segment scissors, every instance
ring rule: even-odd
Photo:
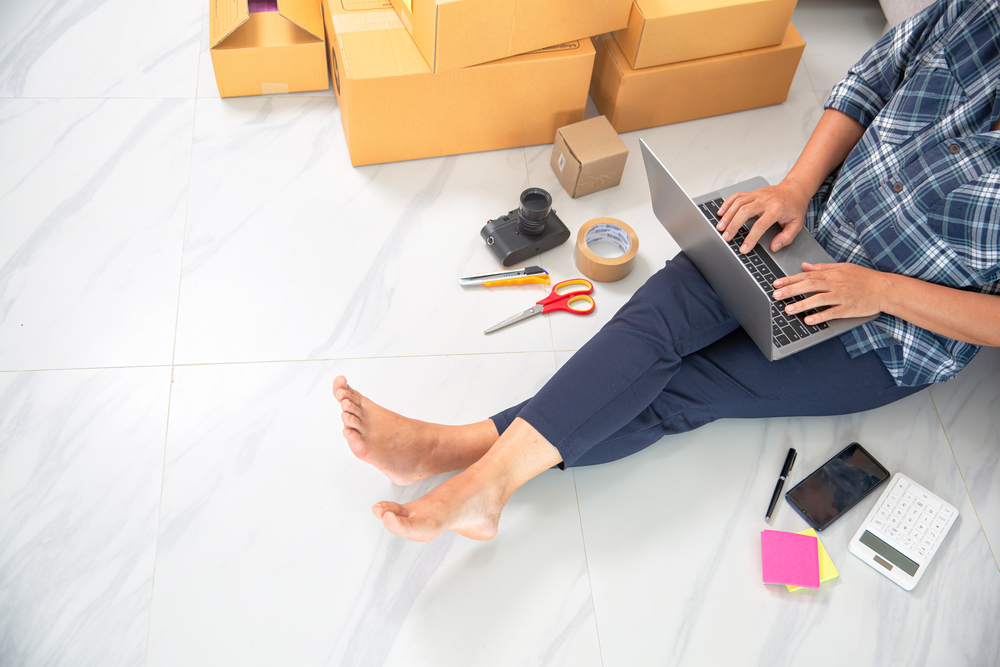
[[[533,316],[558,310],[565,311],[578,315],[585,315],[594,311],[595,303],[590,295],[594,289],[591,282],[582,278],[563,281],[556,284],[548,296],[538,302],[530,308],[507,319],[488,329],[483,333],[488,334],[515,323]],[[574,286],[580,286],[583,288],[567,291],[559,291]],[[575,307],[570,304],[585,302],[579,307]]]

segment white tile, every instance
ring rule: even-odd
[[[823,102],[831,88],[847,75],[848,71],[881,37],[886,25],[885,17],[877,0],[799,0],[791,20],[807,44],[803,56],[803,61],[815,90],[823,93],[820,97]]]
[[[994,621],[1000,611],[1000,577],[927,391],[877,410],[844,417],[754,420],[724,420],[689,433],[664,439],[625,461],[575,470],[605,667],[648,664],[693,665],[874,665],[897,664],[966,665],[995,664],[1000,654],[1000,641]],[[768,526],[762,519],[787,449],[793,445],[799,452],[787,489],[853,440],[861,443],[892,472],[901,471],[955,504],[962,514],[915,591],[906,592],[847,551],[848,542],[877,498],[869,497],[819,536],[841,575],[818,590],[789,593],[782,587],[761,583],[760,530],[798,531],[808,527],[783,499]]]
[[[551,145],[526,148],[531,185],[546,188],[553,196],[553,207],[572,233],[567,244],[543,254],[543,263],[558,281],[581,275],[573,259],[577,231],[589,219],[606,216],[619,219],[635,229],[640,245],[632,273],[620,282],[595,284],[594,297],[598,307],[592,315],[579,317],[557,312],[550,316],[555,350],[577,349],[608,321],[644,281],[678,252],[679,248],[653,214],[647,181],[638,142],[642,137],[690,194],[697,195],[759,175],[774,183],[779,182],[794,163],[822,113],[811,92],[791,93],[785,104],[628,133],[621,135],[630,152],[620,186],[573,199],[568,196],[550,166]]]
[[[191,97],[195,95],[203,4],[200,0],[179,0],[166,6],[155,3],[124,0],[49,0],[45,2],[6,2],[0,5],[0,97]]]
[[[0,661],[5,665],[143,666],[145,660],[170,379],[170,368],[0,373],[0,600]]]
[[[0,262],[0,370],[167,364],[171,363],[195,100],[66,100],[0,100]]]
[[[995,557],[1000,555],[1000,381],[1000,351],[996,348],[983,348],[968,366],[952,381],[931,387],[931,392],[955,455],[982,525],[992,545]],[[971,521],[976,517],[969,515],[967,519]]]
[[[355,168],[351,168],[335,100],[317,98],[244,98],[236,100],[199,100],[177,342],[178,363],[552,350],[547,320],[541,317],[491,336],[481,334],[488,327],[528,307],[547,293],[543,286],[521,286],[497,290],[460,288],[459,276],[503,268],[479,235],[486,221],[516,207],[527,182],[523,151],[517,149]]]
[[[497,538],[477,543],[449,533],[428,544],[416,544],[390,535],[369,511],[374,502],[387,499],[404,501],[420,496],[442,480],[441,476],[407,487],[396,487],[374,468],[354,458],[341,435],[340,411],[329,390],[334,376],[343,374],[366,395],[408,416],[446,423],[475,422],[532,394],[555,367],[550,353],[188,367],[178,369],[173,390],[148,665],[284,664],[307,665],[491,665],[536,664],[600,665],[600,659],[572,475],[547,471],[517,492],[504,511]]]

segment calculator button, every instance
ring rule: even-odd
[[[900,497],[898,494],[894,493],[890,493],[888,497],[888,502],[894,504],[899,501]]]
[[[897,491],[901,492],[905,490],[908,485],[906,481],[902,480],[898,480],[893,489],[893,491]]]
[[[871,524],[876,527],[880,528],[884,526],[885,522],[883,518],[882,518],[877,517],[872,520]]]
[[[912,526],[904,522],[904,523],[899,524],[899,529],[901,534],[904,535],[908,534],[912,530]]]
[[[918,499],[914,500],[914,505],[919,508],[922,509],[924,508],[926,504],[924,500],[919,498],[916,498]]]
[[[903,500],[908,502],[912,502],[915,498],[914,494],[912,492],[908,491],[903,495]]]
[[[920,556],[925,556],[928,552],[927,548],[923,546],[919,546],[916,550],[916,553]]]
[[[901,517],[904,515],[904,511],[899,508],[895,508],[897,509],[893,510],[892,515],[895,517]]]
[[[939,533],[944,529],[944,524],[938,521],[936,521],[932,523],[931,522],[930,531]]]
[[[925,547],[923,548],[929,549],[933,547],[934,541],[929,538],[925,536],[925,538],[921,541],[920,546]]]
[[[952,516],[953,512],[950,508],[946,507],[941,508],[941,513],[945,516],[949,518]]]
[[[877,516],[884,519],[888,517],[889,515],[889,509],[885,508],[880,508],[878,512],[877,511]]]
[[[908,514],[903,519],[904,524],[911,526],[915,525],[915,521],[916,521],[914,517]]]
[[[891,537],[895,538],[900,535],[900,533],[899,529],[895,527],[891,527],[888,532],[888,533]]]
[[[905,511],[906,510],[910,507],[910,503],[904,499],[899,503],[898,507],[903,510]]]
[[[916,529],[921,532],[923,532],[927,527],[927,522],[921,520],[917,522]]]
[[[931,507],[925,507],[924,511],[923,513],[925,517],[932,518],[936,513],[936,509]]]
[[[937,541],[939,534],[935,531],[932,530],[927,533],[926,537],[934,541]]]
[[[944,516],[943,513],[938,515],[936,518],[936,521],[942,524],[943,525],[947,523],[948,519],[948,517]]]
[[[899,518],[895,516],[891,516],[888,521],[890,526],[896,526],[899,522]]]
[[[920,513],[920,508],[915,507],[911,507],[909,511],[909,515],[915,517],[913,518],[919,517]]]

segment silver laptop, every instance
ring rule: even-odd
[[[754,190],[769,185],[765,179],[758,177],[691,199],[644,141],[639,139],[652,199],[652,207],[657,218],[694,264],[766,357],[772,361],[786,357],[863,324],[875,317],[838,319],[816,325],[805,324],[805,317],[813,311],[792,315],[785,314],[784,309],[789,302],[805,300],[805,295],[782,301],[774,301],[772,295],[774,279],[802,272],[801,263],[830,263],[835,261],[806,230],[801,231],[790,245],[776,252],[770,251],[770,244],[780,230],[778,225],[772,226],[749,254],[743,256],[738,250],[748,231],[757,218],[751,218],[732,240],[727,242],[716,228],[719,219],[715,214],[725,198],[737,192]]]

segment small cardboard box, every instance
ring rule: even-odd
[[[619,185],[622,177],[628,153],[628,149],[603,115],[561,128],[556,133],[550,164],[566,191],[574,198]]]
[[[785,102],[805,43],[790,23],[780,45],[738,53],[635,70],[631,68],[614,37],[606,34],[597,39],[597,54],[591,88],[591,95],[599,111],[607,116],[615,130],[619,133]]]
[[[324,90],[329,86],[321,4],[319,0],[210,0],[210,50],[220,95],[225,97]]]
[[[542,49],[550,46],[587,38],[626,27],[632,0],[392,0],[392,4],[432,71],[439,73]],[[532,95],[530,83],[526,82],[522,92]],[[368,0],[350,0],[356,4],[365,4]]]
[[[433,74],[387,0],[377,10],[351,10],[358,0],[322,0],[329,43],[328,54],[352,165],[360,165],[548,143],[559,127],[582,120],[586,104],[595,51],[589,39],[468,68]],[[376,3],[364,0],[368,8]]]
[[[615,38],[631,67],[637,69],[772,46],[782,42],[797,0],[634,0],[627,28],[617,31]]]

